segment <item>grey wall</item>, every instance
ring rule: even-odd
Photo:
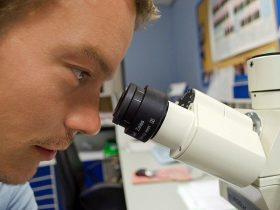
[[[142,86],[149,85],[164,91],[166,91],[170,83],[175,82],[186,81],[189,85],[198,89],[201,89],[201,73],[198,48],[198,44],[196,20],[196,13],[195,15],[197,0],[177,0],[173,6],[169,7],[160,7],[161,15],[161,19],[151,24],[145,29],[141,29],[135,33],[134,38],[126,56],[124,61],[125,75],[125,81],[126,85],[132,82]]]
[[[175,74],[171,71],[174,70],[175,45],[174,43],[175,41],[171,31],[172,21],[172,10],[169,8],[164,8],[164,7],[160,9],[162,17],[157,21],[148,25],[144,28],[139,29],[135,34],[131,45],[125,58],[124,64],[125,70],[125,76],[126,84],[130,82],[134,82],[138,85],[150,85],[154,87],[162,90],[166,90],[169,83],[175,80]]]
[[[177,0],[172,9],[173,10],[172,31],[174,31],[173,36],[176,41],[175,43],[176,53],[175,60],[176,66],[176,70],[174,73],[177,77],[178,82],[181,79],[185,81],[192,87],[201,90],[202,88],[201,76],[202,72],[199,55],[199,43],[197,30],[196,7],[199,0]]]

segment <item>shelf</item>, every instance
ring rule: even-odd
[[[99,160],[103,160],[105,158],[103,150],[99,150],[101,151],[96,151],[80,152],[78,153],[79,155],[80,160],[85,161]]]

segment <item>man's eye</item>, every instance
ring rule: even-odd
[[[85,78],[90,76],[90,74],[88,72],[74,68],[72,68],[72,71],[77,78],[78,80],[82,80],[85,79]]]

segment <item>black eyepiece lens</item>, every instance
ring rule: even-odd
[[[156,134],[160,127],[166,115],[168,108],[168,100],[167,96],[163,93],[147,86],[143,89],[131,83],[122,95],[119,101],[117,106],[114,111],[113,116],[113,123],[121,125],[125,128],[125,133],[132,136],[137,139],[145,142],[150,139]]]

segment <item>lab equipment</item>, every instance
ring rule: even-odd
[[[247,61],[249,88],[252,100],[252,110],[235,110],[194,89],[189,89],[179,101],[175,103],[168,101],[166,95],[150,87],[140,88],[131,83],[123,94],[114,112],[113,122],[124,127],[126,133],[141,141],[145,142],[151,139],[156,142],[170,148],[170,157],[200,169],[210,174],[220,178],[220,194],[239,209],[280,210],[280,167],[279,163],[280,157],[280,81],[279,77],[280,65],[280,54],[274,53],[255,56]]]

